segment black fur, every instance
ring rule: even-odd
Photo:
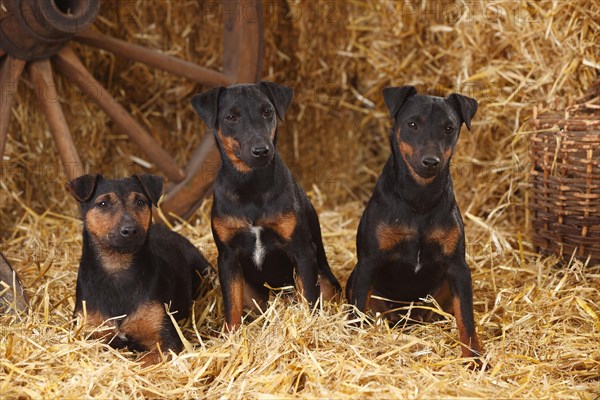
[[[218,266],[228,328],[233,329],[241,323],[240,316],[234,310],[239,310],[242,293],[239,288],[240,282],[249,295],[261,305],[268,301],[269,291],[264,284],[275,288],[294,284],[294,273],[302,284],[305,298],[312,304],[316,302],[320,294],[319,279],[339,291],[340,286],[330,269],[325,256],[317,214],[303,190],[298,185],[275,149],[277,137],[277,117],[282,120],[294,94],[291,89],[271,82],[216,88],[194,97],[192,101],[195,110],[214,131],[222,162],[216,179],[212,212],[213,235],[219,251]],[[264,221],[272,220],[278,223],[285,221],[282,216],[295,219],[296,225],[289,239]],[[252,229],[261,228],[260,239],[267,253],[258,267],[253,259],[257,243],[256,233]],[[249,226],[232,230],[232,236],[223,234],[228,226],[245,223]],[[246,306],[252,306],[246,301]]]
[[[87,315],[98,313],[105,319],[124,315],[131,316],[142,306],[149,303],[168,304],[176,319],[183,319],[188,317],[193,295],[197,292],[201,282],[201,277],[209,271],[210,265],[198,250],[185,238],[163,226],[149,224],[147,230],[137,222],[127,203],[128,196],[135,192],[142,195],[136,198],[134,207],[140,207],[140,212],[151,217],[152,204],[156,204],[162,193],[163,179],[150,175],[137,175],[123,179],[105,179],[100,175],[85,175],[67,183],[67,189],[80,203],[84,223],[82,254],[77,281],[75,315],[82,314],[84,301]],[[121,217],[112,221],[108,235],[119,234],[119,228],[136,229],[138,238],[124,239],[98,238],[88,230],[88,215],[91,211],[100,216],[96,220],[107,220],[118,213]],[[113,347],[128,347],[133,350],[151,350],[141,343],[149,338],[136,338],[118,330],[128,318],[115,320],[116,330],[113,336],[108,339]],[[182,344],[168,315],[164,311],[160,343],[163,351],[170,349],[176,352],[181,350]],[[110,268],[106,260],[109,254],[116,254],[129,260],[120,268]],[[114,194],[111,204],[101,204],[99,197],[110,193]]]
[[[362,311],[372,307],[393,321],[398,321],[403,313],[393,310],[430,295],[441,295],[445,286],[449,288],[449,298],[439,300],[446,309],[451,308],[456,298],[460,304],[461,321],[470,342],[463,344],[473,350],[463,355],[478,355],[480,350],[475,331],[473,315],[471,275],[465,259],[465,243],[462,219],[454,194],[450,172],[450,159],[456,145],[462,122],[470,129],[470,122],[477,109],[477,102],[473,99],[453,93],[447,98],[419,95],[413,86],[384,88],[384,100],[394,121],[390,139],[392,154],[385,165],[361,219],[357,235],[357,248],[358,262],[348,281],[346,291],[348,301]],[[370,300],[371,293],[393,301]],[[427,319],[425,315],[419,316],[419,310],[413,310],[411,317]]]

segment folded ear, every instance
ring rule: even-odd
[[[474,116],[478,108],[478,103],[475,99],[455,93],[451,93],[447,98],[448,101],[453,107],[460,116],[468,129],[471,130],[471,120]]]
[[[261,81],[260,85],[265,93],[273,104],[276,110],[276,112],[280,120],[284,120],[285,113],[290,105],[293,97],[293,91],[291,88],[271,82],[265,81]]]
[[[216,128],[218,113],[218,103],[220,94],[225,88],[221,86],[209,90],[193,97],[191,100],[192,105],[196,113],[203,119],[210,129]]]
[[[395,119],[396,114],[400,111],[403,106],[408,98],[417,94],[417,89],[413,86],[404,86],[400,87],[387,87],[383,89],[383,93],[384,101],[389,110],[390,116]]]
[[[98,181],[103,178],[101,174],[86,174],[72,180],[65,185],[66,190],[79,202],[82,203],[88,201],[92,196],[95,191]]]
[[[134,174],[133,178],[137,180],[143,188],[144,192],[156,207],[161,196],[162,196],[164,183],[164,178],[155,175],[147,174]]]

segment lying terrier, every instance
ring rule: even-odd
[[[77,282],[75,317],[85,317],[85,326],[94,330],[92,337],[105,340],[114,348],[126,347],[135,351],[150,351],[142,359],[145,365],[162,361],[160,351],[172,350],[177,353],[182,350],[182,342],[165,308],[166,303],[177,319],[188,318],[193,296],[198,291],[202,277],[209,271],[210,265],[198,250],[182,236],[161,225],[152,225],[152,205],[157,205],[163,190],[163,178],[151,175],[142,174],[123,179],[106,179],[99,175],[84,175],[68,183],[67,190],[80,203],[83,220],[83,246]]]

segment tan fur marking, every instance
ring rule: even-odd
[[[137,361],[141,362],[144,368],[161,363],[163,359],[162,358],[160,351],[156,347],[146,353],[141,357]]]
[[[297,274],[294,274],[294,278],[296,289],[301,297],[304,297],[305,290],[304,287],[302,280]]]
[[[264,311],[267,305],[267,302],[262,294],[257,292],[250,284],[244,283],[243,304],[245,308],[252,310],[259,311],[254,303],[255,301],[258,305],[258,307]]]
[[[131,265],[133,257],[133,254],[124,253],[120,253],[104,249],[99,252],[100,259],[102,266],[106,271],[112,273],[116,273],[128,269]]]
[[[99,251],[100,260],[104,269],[111,273],[115,273],[127,269],[131,264],[133,255],[120,253],[113,251],[102,242],[108,241],[108,237],[111,230],[118,224],[122,217],[124,212],[123,207],[118,198],[114,193],[109,193],[97,198],[96,203],[105,200],[110,202],[113,206],[112,210],[105,212],[96,207],[89,210],[85,216],[87,232],[94,238],[97,245],[100,246]],[[151,223],[151,212],[149,207],[140,208],[136,204],[138,198],[146,198],[140,193],[131,192],[127,197],[125,203],[125,208],[129,213],[141,226],[144,230],[144,234],[148,230]]]
[[[99,239],[106,240],[112,227],[116,225],[122,216],[122,211],[119,206],[115,212],[103,212],[99,207],[93,207],[85,214],[85,220],[86,230],[94,237]],[[99,196],[96,202],[107,201],[113,204],[117,204],[118,202],[117,196],[113,193],[109,193],[103,196]]]
[[[277,233],[280,237],[287,241],[290,240],[295,230],[297,223],[297,218],[295,212],[290,212],[281,214],[274,216],[270,216],[265,218],[259,219],[256,225],[261,226],[267,227],[271,229]]]
[[[131,254],[123,254],[112,251],[101,243],[106,243],[109,239],[109,235],[112,228],[118,224],[123,215],[123,211],[118,202],[117,196],[113,193],[109,193],[97,198],[96,203],[103,201],[107,201],[113,204],[115,211],[103,212],[99,207],[94,207],[87,212],[85,216],[85,224],[87,232],[91,235],[96,245],[100,246],[99,250],[100,258],[103,268],[112,273],[124,270],[130,266],[132,258]]]
[[[447,280],[444,280],[440,286],[436,289],[434,291],[431,295],[436,301],[442,309],[444,311],[451,314],[453,313],[453,301],[451,293],[449,284]]]
[[[401,132],[399,128],[396,132],[396,138],[399,145],[399,149],[401,153],[401,154],[405,155],[409,157],[412,157],[413,153],[413,146],[403,141],[400,139]]]
[[[386,251],[391,249],[401,242],[410,240],[415,237],[416,231],[413,227],[400,225],[389,225],[381,222],[377,227],[376,234],[380,249]]]
[[[451,146],[450,148],[446,149],[443,154],[445,162],[446,161],[447,163],[447,161],[450,157],[452,155],[453,149]]]
[[[463,321],[462,310],[461,311],[460,299],[457,297],[453,297],[453,306],[454,314],[459,332],[459,337],[460,341],[465,345],[461,347],[462,357],[474,357],[478,356],[482,353],[482,349],[478,338],[475,331],[473,337],[469,336]]]
[[[88,334],[91,339],[103,341],[105,343],[109,342],[117,333],[116,327],[113,321],[106,321],[110,318],[97,311],[89,311],[85,319],[82,311],[80,310],[75,313],[83,320],[83,330]]]
[[[163,305],[156,302],[149,302],[142,305],[134,312],[126,317],[121,325],[120,329],[125,335],[138,341],[148,350],[153,350],[158,342],[162,344],[161,337],[161,332],[166,312]]]
[[[230,290],[231,306],[229,316],[229,322],[226,322],[226,326],[228,331],[232,332],[236,330],[241,324],[241,320],[242,316],[244,299],[244,281],[242,277],[236,277],[232,280],[231,287],[225,289]]]
[[[448,281],[444,280],[440,285],[431,292],[431,296],[436,300],[442,310],[447,313],[453,314],[453,307],[452,298]],[[418,309],[419,308],[412,310],[411,316],[415,319],[426,322],[430,322],[440,320],[441,317],[439,313],[430,310]]]
[[[331,301],[338,293],[334,285],[325,277],[319,274],[318,278],[320,287],[320,291],[324,300]]]
[[[447,256],[452,254],[455,250],[459,240],[461,236],[461,232],[458,226],[454,226],[450,228],[435,228],[427,234],[427,240],[431,241],[436,242],[441,246],[443,254]]]
[[[403,141],[399,141],[399,134],[398,132],[399,150],[402,157],[407,167],[410,174],[416,182],[420,185],[425,185],[430,183],[434,180],[436,176],[433,176],[429,178],[424,178],[417,174],[410,162],[409,158],[412,157],[413,151],[413,147],[409,144]]]
[[[400,314],[397,312],[391,312],[395,307],[392,303],[373,296],[372,290],[369,290],[367,300],[367,305],[366,309],[371,311],[375,316],[378,312],[385,318],[393,324],[397,323],[400,319]]]
[[[382,314],[386,314],[385,317],[391,319],[392,315],[388,315],[388,314],[391,309],[389,304],[385,301],[381,299],[371,297],[369,298],[368,309],[374,314],[378,313]]]
[[[214,217],[212,220],[212,226],[213,230],[222,242],[227,243],[238,233],[242,230],[250,228],[250,223],[246,220],[240,218],[229,216],[219,218],[221,217]]]
[[[370,305],[372,294],[372,288],[370,288],[367,293],[367,296],[365,302],[365,310],[360,310],[364,312],[370,309]]]
[[[132,216],[143,228],[146,233],[150,227],[152,215],[150,204],[148,199],[143,194],[135,192],[131,192],[128,196],[126,200],[126,206],[128,210]],[[148,204],[148,206],[141,207],[137,206],[137,199],[144,199]]]
[[[240,148],[239,142],[233,138],[228,136],[224,135],[221,130],[218,130],[218,134],[220,141],[227,156],[233,165],[236,170],[242,173],[247,173],[252,170],[249,166],[236,155],[236,151],[239,152]]]

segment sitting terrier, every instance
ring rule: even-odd
[[[482,349],[476,333],[473,312],[472,285],[470,271],[465,259],[465,238],[462,218],[454,195],[450,171],[450,161],[456,147],[462,123],[469,129],[479,104],[474,99],[454,93],[445,98],[418,94],[413,86],[384,88],[383,96],[394,122],[390,137],[392,152],[377,183],[360,221],[357,236],[357,250],[358,262],[348,281],[346,292],[349,302],[362,311],[369,309],[396,323],[401,320],[411,303],[432,296],[446,312],[455,314],[464,357],[479,357]],[[421,308],[411,308],[409,319],[422,321],[432,320],[434,315]]]
[[[177,353],[182,350],[182,342],[166,310],[166,305],[176,320],[188,318],[194,294],[199,291],[201,280],[209,271],[210,265],[198,250],[184,237],[159,224],[152,225],[152,205],[156,206],[163,190],[163,178],[146,174],[135,175],[124,179],[106,179],[99,175],[90,174],[74,179],[66,185],[68,191],[80,203],[83,221],[83,246],[76,288],[75,316],[83,318],[86,330],[93,330],[92,337],[102,339],[115,348],[126,347],[134,351],[150,351],[140,359],[146,365],[158,363],[162,360],[161,351],[171,350]]]
[[[253,310],[255,304],[264,309],[269,297],[270,289],[295,285],[301,295],[313,306],[322,294],[325,299],[330,299],[342,289],[327,263],[318,217],[306,194],[298,185],[276,150],[279,117],[282,121],[293,96],[292,89],[268,81],[259,84],[244,84],[214,88],[193,98],[192,103],[195,110],[214,133],[222,162],[216,178],[211,219],[213,235],[218,249],[218,272],[224,303],[226,326],[230,332],[240,325],[244,306]]]

